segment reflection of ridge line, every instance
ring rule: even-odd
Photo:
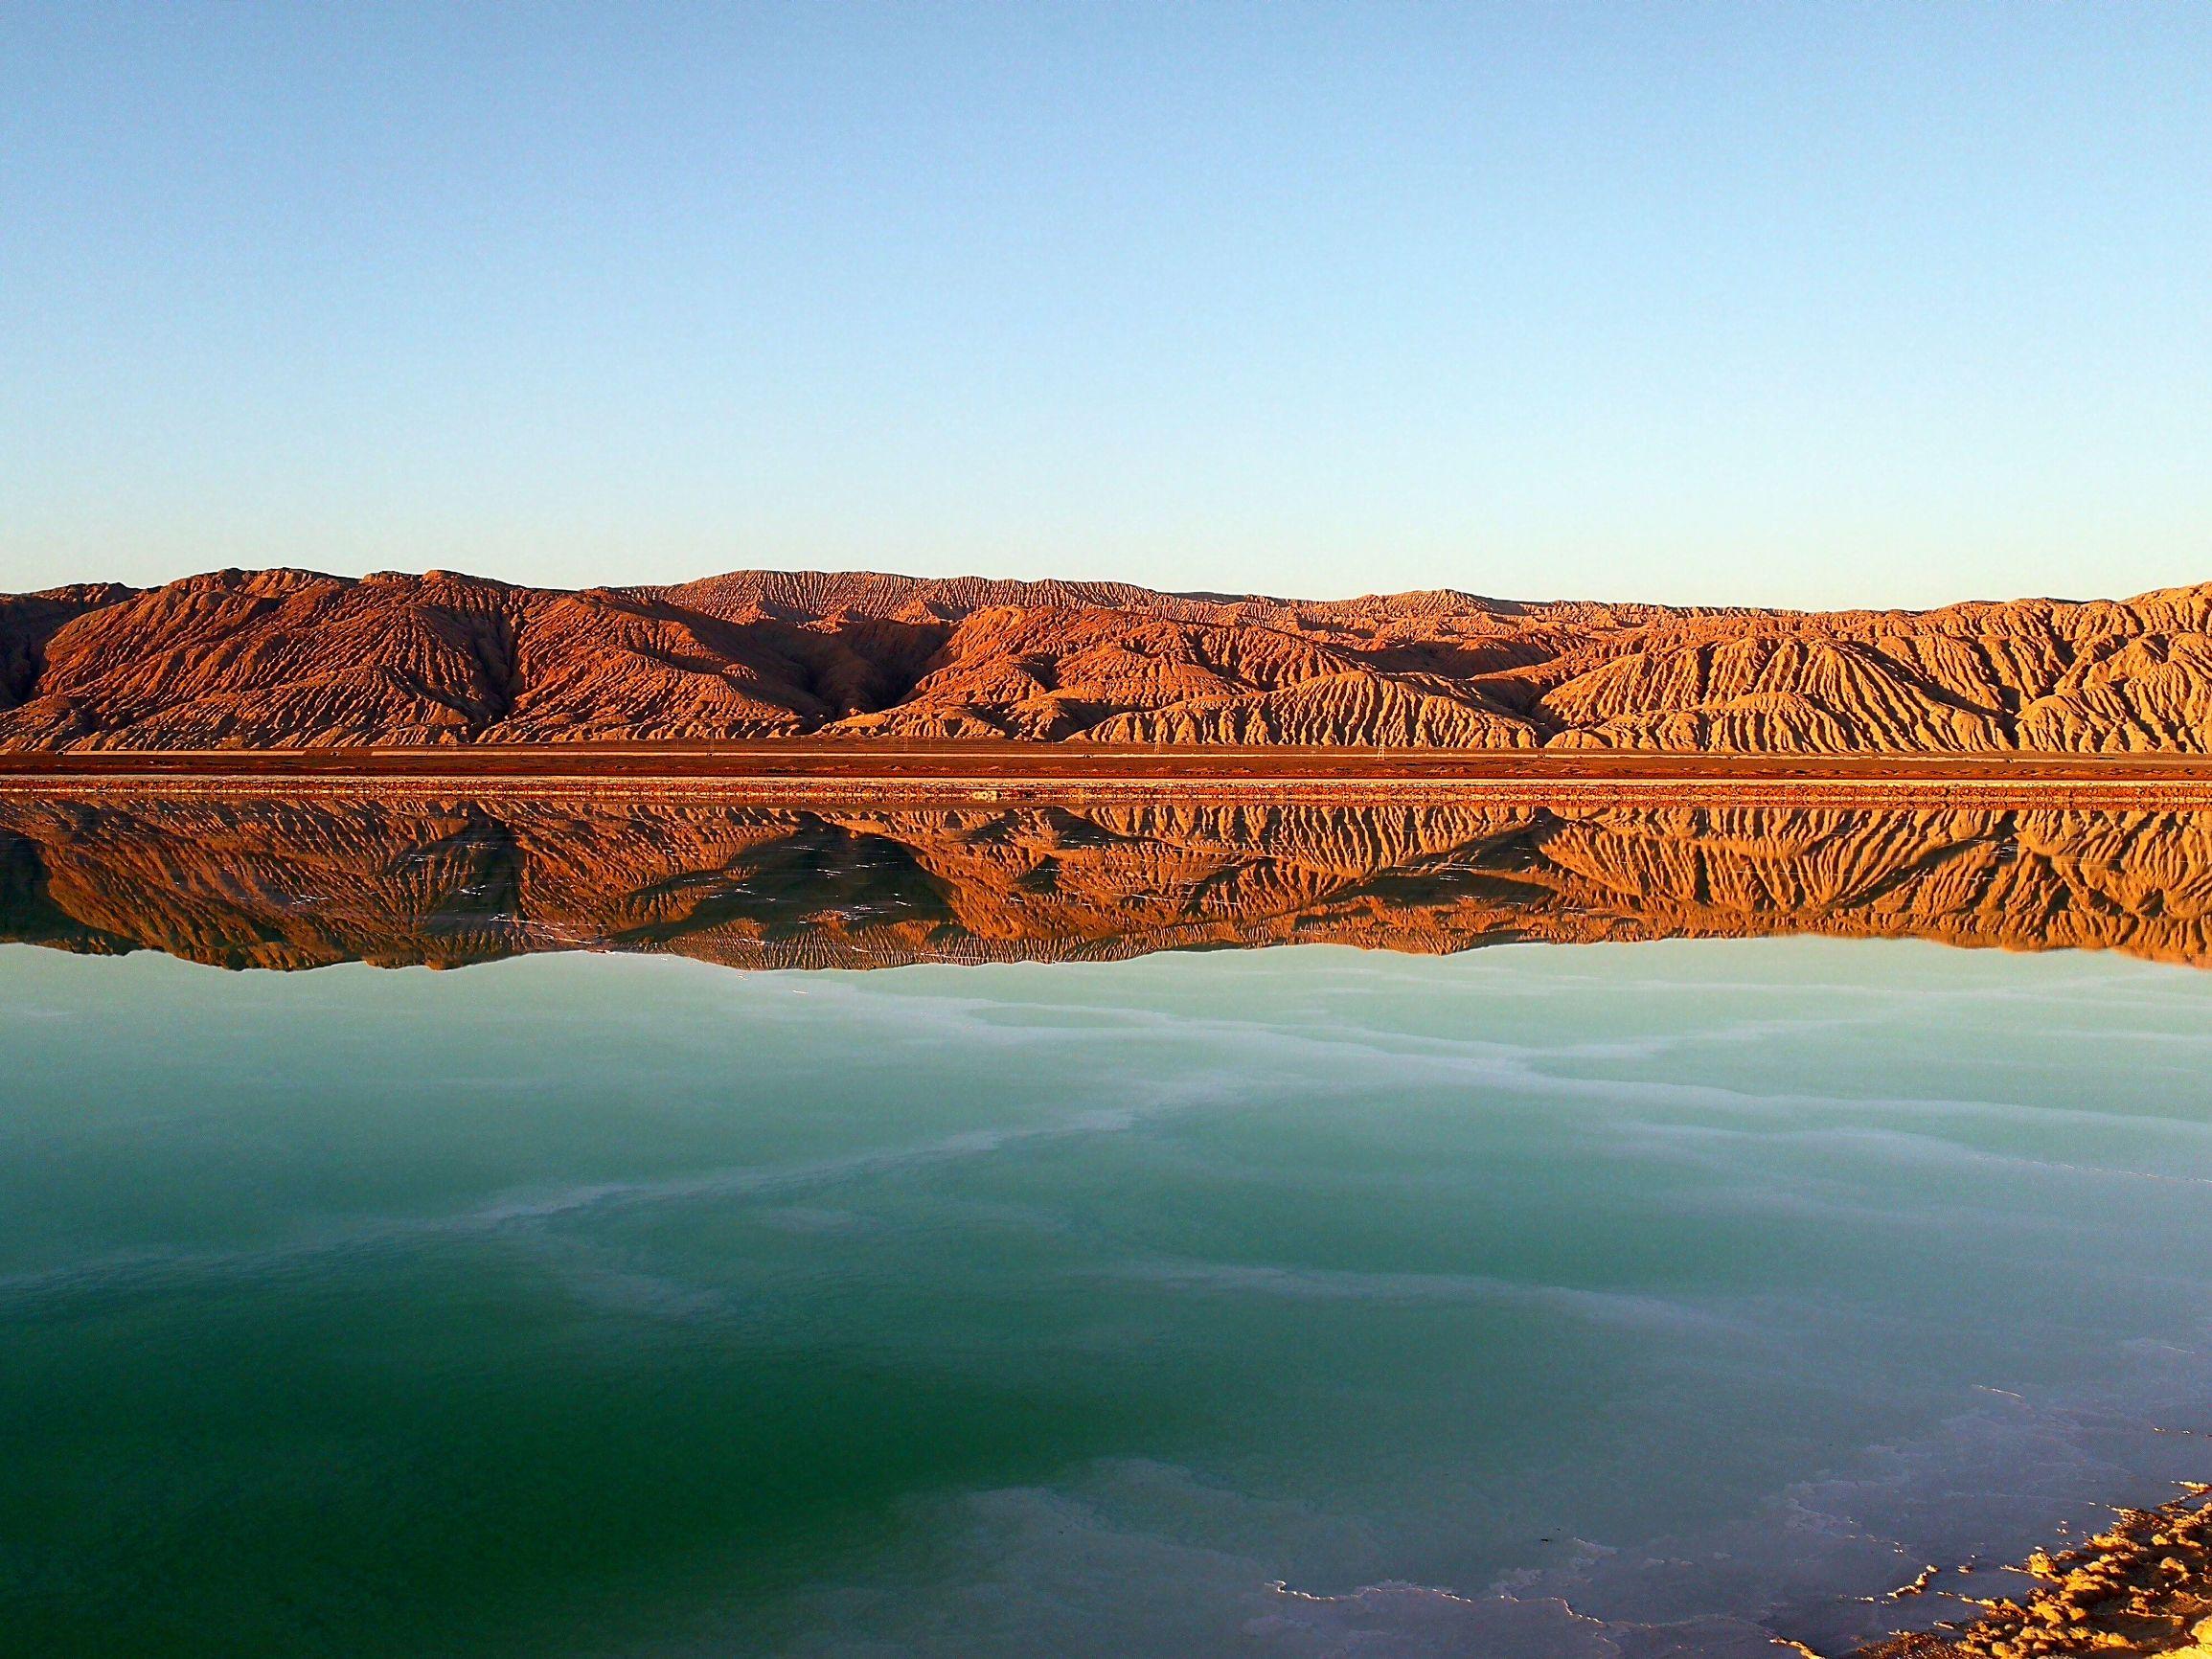
[[[1503,942],[1754,937],[1804,932],[2017,947],[2111,948],[2174,962],[2212,961],[2212,813],[1713,808],[1488,809],[1463,804],[1341,808],[1158,802],[1025,809],[772,810],[625,795],[597,801],[209,800],[0,797],[0,936],[87,951],[144,945],[230,966],[299,967],[353,958],[453,966],[537,949],[602,948],[684,955],[736,966],[873,966],[923,961],[1114,960],[1162,950],[1320,942],[1440,954]]]

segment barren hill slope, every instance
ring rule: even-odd
[[[144,591],[105,585],[0,598],[0,747],[14,749],[268,747],[705,739],[790,736],[1479,748],[1583,745],[1687,753],[2212,752],[2212,584],[2087,603],[2033,599],[1914,612],[1800,613],[1499,602],[1447,590],[1329,602],[1157,592],[1117,583],[914,579],[870,573],[742,572],[669,588],[543,590],[440,572],[351,579],[278,570],[212,573]]]

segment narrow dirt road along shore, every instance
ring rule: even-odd
[[[320,792],[478,790],[695,792],[763,801],[844,797],[933,802],[1077,799],[1171,792],[1263,802],[1406,797],[1623,799],[1642,805],[1740,803],[1745,805],[2115,806],[2212,807],[2212,759],[2175,755],[1692,756],[1639,752],[1060,744],[982,740],[936,742],[778,740],[719,743],[471,745],[447,747],[0,752],[0,790],[125,788],[151,792],[264,790],[273,784]]]

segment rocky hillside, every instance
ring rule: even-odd
[[[1438,591],[1327,602],[1162,592],[1111,583],[929,580],[871,574],[741,573],[670,588],[544,590],[438,572],[351,579],[281,570],[212,573],[146,591],[99,585],[0,598],[0,749],[510,743],[820,736],[1478,747],[1583,746],[1719,753],[2212,752],[2212,583],[2118,601],[1968,603],[1929,612],[1783,613],[1579,603],[1517,604]]]

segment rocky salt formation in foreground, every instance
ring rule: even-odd
[[[1514,603],[1437,591],[1329,602],[1160,593],[1125,584],[746,572],[664,588],[546,590],[438,572],[353,579],[275,570],[208,574],[149,590],[95,584],[0,599],[0,749],[463,744],[835,736],[1197,743],[1617,748],[1685,753],[2212,752],[2212,583],[2116,601],[1978,602],[1924,612],[1792,613],[1579,602]]]
[[[1954,1631],[1904,1637],[1862,1650],[1857,1659],[2212,1659],[2212,1488],[2197,1487],[2187,1496],[2152,1511],[2123,1511],[2112,1527],[2064,1554],[2031,1557],[2025,1568],[2039,1582],[2034,1592],[2018,1600],[1993,1601],[1979,1617]]]

